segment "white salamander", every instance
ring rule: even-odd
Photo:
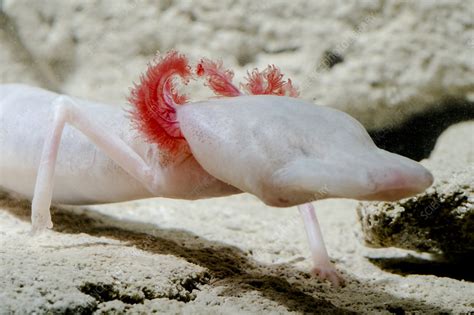
[[[32,222],[34,231],[52,227],[50,212],[51,202],[78,204],[112,202],[156,196],[186,199],[207,198],[245,192],[253,194],[270,206],[288,207],[297,205],[303,217],[314,264],[313,273],[338,285],[342,279],[329,259],[311,201],[326,198],[352,198],[362,200],[396,200],[420,193],[432,184],[433,178],[429,171],[415,161],[377,148],[363,126],[344,112],[296,99],[297,93],[290,80],[284,82],[278,68],[270,66],[262,72],[254,70],[241,88],[251,95],[245,95],[232,82],[232,71],[223,69],[221,64],[204,59],[196,66],[196,74],[207,79],[207,85],[222,97],[199,102],[189,102],[177,92],[172,80],[175,75],[187,80],[193,76],[186,58],[173,51],[151,65],[134,89],[129,100],[133,107],[128,112],[121,108],[78,99],[23,85],[0,85],[0,188],[19,194],[32,200]]]

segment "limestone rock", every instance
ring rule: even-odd
[[[435,178],[433,186],[420,195],[397,202],[361,203],[358,208],[358,213],[364,234],[364,238],[367,244],[376,247],[396,247],[439,254],[443,255],[448,259],[455,259],[461,256],[469,256],[474,255],[474,122],[465,122],[451,127],[440,137],[430,159],[422,163],[432,171]]]

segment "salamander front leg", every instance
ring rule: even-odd
[[[324,242],[321,230],[316,215],[314,208],[310,202],[299,206],[298,207],[303,219],[312,257],[313,263],[312,273],[321,280],[329,280],[334,286],[338,287],[344,284],[344,281],[342,277],[336,269],[334,265],[330,260]]]
[[[157,188],[162,186],[162,175],[158,170],[150,168],[141,157],[120,138],[106,129],[95,121],[92,115],[88,114],[75,105],[74,100],[66,96],[60,96],[54,100],[55,116],[49,133],[46,138],[43,148],[38,171],[32,203],[32,233],[48,228],[52,228],[50,209],[53,191],[55,167],[62,134],[66,122],[77,129],[85,135],[110,158],[119,165],[132,176],[139,181],[151,192],[156,192]]]

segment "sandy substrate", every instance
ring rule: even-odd
[[[296,208],[282,209],[266,207],[252,196],[243,195],[226,198],[190,202],[160,199],[84,208],[55,209],[53,215],[54,229],[36,237],[29,236],[29,204],[4,198],[0,204],[0,285],[3,289],[0,296],[1,313],[43,311],[100,312],[109,310],[208,314],[213,313],[318,313],[375,312],[384,314],[409,312],[432,313],[448,312],[459,313],[474,310],[474,284],[460,279],[468,275],[468,267],[448,265],[444,266],[429,261],[427,257],[395,249],[370,249],[361,245],[355,210],[356,202],[348,200],[329,200],[316,203],[329,252],[347,281],[347,286],[340,289],[331,288],[329,284],[316,281],[308,276],[310,261],[302,223]]]

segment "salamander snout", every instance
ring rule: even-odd
[[[375,192],[360,199],[370,200],[393,201],[412,196],[422,192],[432,185],[434,179],[432,174],[423,166],[417,162],[401,156],[380,150],[381,158],[379,166],[371,172],[371,176],[375,183]]]

